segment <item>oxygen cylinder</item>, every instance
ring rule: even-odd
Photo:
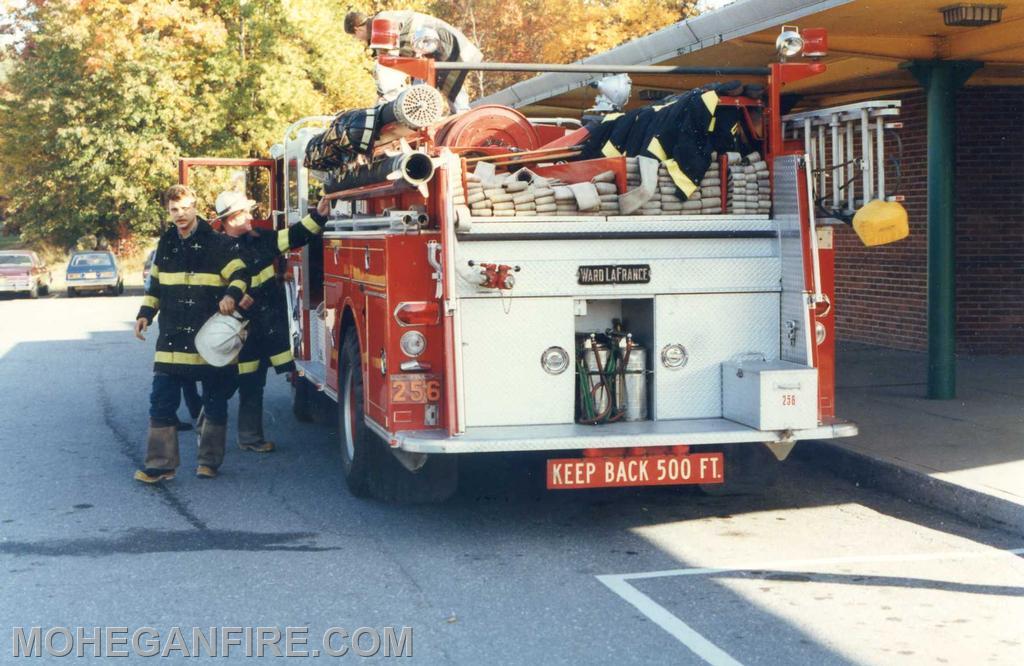
[[[620,340],[617,348],[619,371],[616,375],[616,412],[623,412],[623,421],[641,421],[647,419],[646,351],[643,346],[632,342],[631,336]]]
[[[582,354],[587,374],[587,386],[590,393],[593,410],[592,417],[606,416],[609,412],[609,405],[610,397],[607,383],[602,381],[602,374],[607,364],[611,351],[608,346],[591,338],[584,340]],[[603,383],[605,388],[600,388]]]

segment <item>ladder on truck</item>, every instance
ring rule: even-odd
[[[791,140],[801,140],[809,159],[813,178],[810,185],[815,191],[814,200],[832,216],[849,219],[859,207],[874,199],[902,202],[903,196],[887,190],[886,171],[886,141],[891,136],[898,148],[896,157],[890,157],[898,175],[902,144],[895,130],[902,128],[902,123],[894,119],[899,117],[901,102],[897,100],[876,100],[786,115],[782,117],[784,138]]]

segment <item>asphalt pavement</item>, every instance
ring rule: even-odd
[[[68,630],[75,650],[94,655],[97,647],[74,636],[78,630],[128,636],[152,628],[138,647],[167,652],[170,663],[194,663],[192,628],[208,633],[238,626],[243,645],[231,647],[230,657],[246,658],[247,631],[295,629],[307,638],[292,654],[348,650],[345,658],[356,661],[380,638],[377,660],[388,650],[387,628],[412,628],[406,643],[391,646],[423,664],[936,664],[1024,664],[1024,542],[1013,534],[976,525],[878,490],[862,488],[804,460],[785,463],[778,485],[759,497],[709,497],[692,488],[548,492],[543,487],[543,457],[487,454],[463,460],[459,494],[441,506],[395,506],[351,497],[341,480],[335,430],[330,423],[299,424],[291,416],[289,388],[282,378],[271,378],[266,401],[268,435],[279,444],[276,453],[260,455],[230,447],[221,478],[212,481],[195,478],[195,434],[181,434],[182,466],[176,479],[156,489],[131,480],[143,454],[154,338],[142,344],[130,334],[138,296],[66,298],[0,300],[0,614],[0,662],[7,662],[39,626],[42,661],[59,660]],[[184,651],[171,641],[177,627],[185,637]]]

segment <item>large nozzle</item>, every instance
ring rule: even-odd
[[[418,185],[429,181],[433,176],[435,167],[433,161],[428,155],[418,152],[414,152],[401,156],[401,162],[398,171],[401,178],[413,185]]]
[[[448,104],[443,95],[434,87],[424,84],[417,84],[403,90],[394,100],[379,107],[379,122],[380,132],[376,142],[385,143],[396,140],[439,122],[447,116]]]
[[[380,159],[369,165],[362,165],[345,172],[340,178],[332,173],[324,185],[326,194],[330,194],[363,186],[391,181],[397,184],[401,183],[411,188],[424,186],[433,176],[435,171],[433,161],[426,153],[414,151]]]
[[[396,120],[412,129],[420,129],[435,124],[446,116],[448,108],[447,102],[443,95],[434,87],[422,84],[412,86],[400,93],[393,103],[393,110]]]

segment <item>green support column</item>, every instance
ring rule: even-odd
[[[983,63],[962,61],[916,61],[906,66],[927,91],[927,156],[928,309],[928,379],[927,398],[932,399],[953,399],[956,394],[956,367],[955,238],[956,232],[954,220],[955,208],[954,176],[955,170],[955,93]]]

